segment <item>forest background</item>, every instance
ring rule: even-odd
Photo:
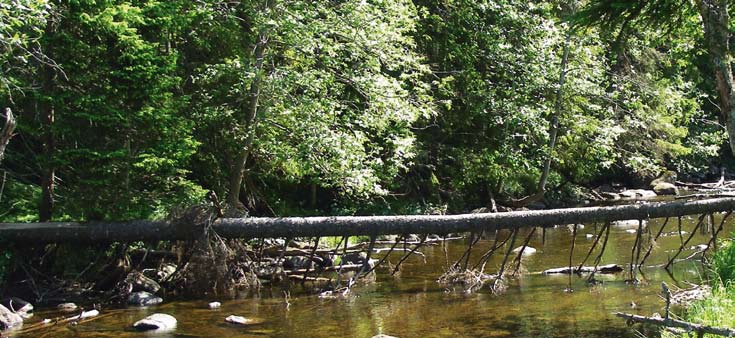
[[[732,78],[729,43],[732,27],[726,1],[584,1],[495,1],[403,0],[287,1],[265,0],[224,1],[3,0],[0,4],[0,107],[11,109],[18,122],[1,163],[0,220],[7,222],[164,218],[173,208],[200,203],[209,189],[221,197],[229,213],[269,216],[455,213],[490,205],[491,201],[513,205],[529,195],[548,206],[579,204],[589,199],[589,188],[615,183],[629,187],[642,186],[668,169],[693,181],[717,177],[732,161],[728,133]]]

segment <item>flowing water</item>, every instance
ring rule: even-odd
[[[627,269],[636,235],[620,228],[612,228],[601,264],[616,263],[625,267],[627,271],[611,275],[597,275],[605,283],[592,287],[585,284],[586,277],[571,276],[572,293],[565,291],[570,281],[569,275],[544,275],[533,272],[568,265],[572,238],[571,231],[565,226],[547,230],[545,244],[539,229],[528,244],[538,249],[538,253],[523,259],[523,266],[527,273],[509,282],[505,293],[495,295],[486,288],[470,294],[457,290],[449,290],[435,281],[448,265],[443,245],[423,247],[420,251],[426,255],[426,262],[419,256],[409,258],[403,265],[399,276],[392,278],[387,270],[379,270],[376,282],[356,287],[351,296],[344,299],[323,299],[293,289],[288,307],[281,288],[266,288],[257,296],[233,300],[213,299],[194,301],[175,301],[152,307],[102,310],[102,318],[72,326],[59,326],[16,336],[21,337],[118,337],[148,337],[153,335],[131,331],[132,323],[152,313],[160,312],[171,314],[179,320],[175,331],[152,336],[171,337],[370,337],[379,334],[404,337],[634,337],[636,331],[612,313],[618,311],[647,315],[663,312],[663,303],[659,297],[661,280],[684,289],[700,281],[704,272],[699,260],[689,260],[676,263],[671,276],[659,265],[665,263],[680,245],[676,219],[672,219],[666,227],[667,236],[662,236],[638,277],[642,282],[636,286],[625,282],[629,277]],[[572,262],[579,264],[595,240],[587,234],[596,234],[601,227],[589,224],[578,231]],[[262,319],[262,325],[236,326],[224,322],[224,318],[231,314]],[[466,248],[467,240],[447,241],[446,249],[450,262],[458,258]],[[493,244],[492,235],[478,242],[471,258],[472,263]],[[683,217],[684,241],[696,223],[696,217]],[[58,316],[56,312],[40,310],[26,326],[42,319]],[[501,263],[503,254],[498,252],[488,264],[488,272],[494,272]],[[697,232],[688,246],[706,243],[711,235]],[[664,222],[660,219],[649,220],[649,229],[654,235]],[[207,303],[214,300],[222,301],[222,308],[209,311]],[[515,246],[520,246],[529,230],[524,230],[519,235]],[[728,221],[720,236],[729,236],[732,226]],[[394,253],[390,260],[395,263],[402,254]],[[687,257],[692,251],[687,249],[680,257]],[[716,226],[723,215],[715,215]],[[499,233],[502,239],[509,233]]]

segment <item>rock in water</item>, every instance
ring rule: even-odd
[[[621,229],[637,229],[639,224],[639,220],[621,220],[610,223],[612,226]],[[647,225],[647,221],[643,220],[642,228],[645,228]]]
[[[22,325],[24,319],[19,315],[13,312],[6,307],[0,304],[0,329],[6,329]]]
[[[523,245],[512,250],[512,252],[517,254],[523,250],[522,256],[528,256],[536,253],[537,251],[538,250],[534,248],[529,246],[526,246],[524,250]]]
[[[134,328],[140,331],[166,331],[171,330],[176,328],[177,323],[177,319],[170,315],[166,314],[159,313],[155,313],[136,322],[133,325]]]
[[[654,192],[655,192],[660,195],[678,195],[678,189],[674,184],[663,182],[656,184],[653,188]]]
[[[68,302],[70,303],[64,303],[57,305],[57,309],[64,312],[70,312],[74,311],[79,307],[74,303]]]
[[[80,314],[81,315],[76,316],[76,320],[79,320],[88,318],[95,317],[99,315],[99,311],[95,309],[92,310],[86,311],[85,311]]]
[[[159,304],[163,302],[162,298],[156,296],[148,292],[142,291],[138,291],[140,292],[135,292],[131,294],[128,298],[128,302],[130,305],[145,306],[155,305]]]
[[[251,320],[241,316],[231,315],[225,318],[226,323],[227,322],[240,325],[246,325],[254,323],[255,322]]]
[[[32,304],[26,301],[16,297],[9,297],[1,300],[0,305],[2,305],[8,309],[12,312],[24,318],[28,318],[32,316],[34,308]]]
[[[221,307],[221,303],[219,302],[210,302],[208,305],[210,309],[219,309]]]

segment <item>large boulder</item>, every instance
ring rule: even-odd
[[[6,329],[19,326],[23,324],[23,318],[19,315],[13,312],[6,307],[0,304],[0,329]]]
[[[673,171],[665,171],[661,176],[653,180],[650,184],[652,188],[661,183],[668,183],[673,185],[676,183],[677,177],[677,173]]]
[[[133,326],[136,330],[143,331],[167,331],[175,329],[177,325],[177,321],[176,318],[170,315],[161,313],[155,313],[140,320],[134,323]]]
[[[664,182],[660,182],[653,187],[654,192],[655,192],[659,195],[677,195],[678,193],[678,188],[673,184]]]
[[[126,283],[132,285],[132,291],[136,292],[139,291],[144,291],[152,293],[155,293],[159,291],[161,287],[156,281],[146,276],[142,273],[136,271],[129,273],[126,279]]]

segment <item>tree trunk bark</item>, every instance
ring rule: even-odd
[[[211,227],[221,236],[227,238],[279,238],[339,236],[374,236],[388,234],[443,234],[465,232],[495,231],[501,229],[515,229],[527,227],[548,227],[560,224],[572,224],[637,219],[672,217],[735,210],[735,198],[720,198],[708,200],[664,202],[618,206],[577,208],[491,213],[448,215],[363,216],[256,218],[220,218]],[[87,242],[121,242],[145,240],[183,240],[196,238],[197,233],[184,227],[162,221],[143,221],[118,222],[103,222],[78,223],[72,222],[44,223],[0,223],[0,238],[15,242],[57,242],[72,241],[76,243]]]
[[[232,209],[237,209],[241,203],[239,198],[242,185],[242,180],[247,161],[251,151],[257,122],[257,116],[261,89],[264,55],[268,39],[265,33],[261,33],[256,44],[254,54],[255,64],[254,62],[255,74],[249,90],[249,99],[248,103],[245,107],[240,123],[242,124],[246,138],[239,152],[231,169],[229,183],[229,190],[227,198],[227,206]]]
[[[55,201],[54,202],[55,170],[53,163],[53,154],[55,151],[55,142],[52,129],[55,117],[55,110],[52,104],[46,104],[44,110],[44,125],[45,131],[43,147],[43,155],[45,163],[42,175],[41,182],[42,193],[39,208],[39,222],[46,222],[51,220]]]
[[[13,133],[16,125],[16,121],[14,117],[10,108],[6,108],[4,113],[6,121],[4,126],[0,131],[0,162],[2,162],[4,155],[5,150],[10,140],[14,135]]]
[[[705,45],[709,54],[710,62],[714,69],[716,84],[719,96],[721,117],[722,121],[725,125],[729,140],[731,152],[735,155],[735,86],[733,82],[733,77],[730,57],[729,42],[730,35],[729,26],[728,0],[697,0],[697,4],[702,22],[705,40]]]
[[[544,194],[549,174],[558,131],[559,115],[561,114],[563,93],[563,87],[565,83],[568,63],[569,47],[571,36],[571,29],[566,35],[563,47],[563,53],[560,68],[560,72],[557,92],[556,97],[555,110],[552,115],[550,122],[548,152],[547,156],[539,183],[538,190],[539,194]]]

